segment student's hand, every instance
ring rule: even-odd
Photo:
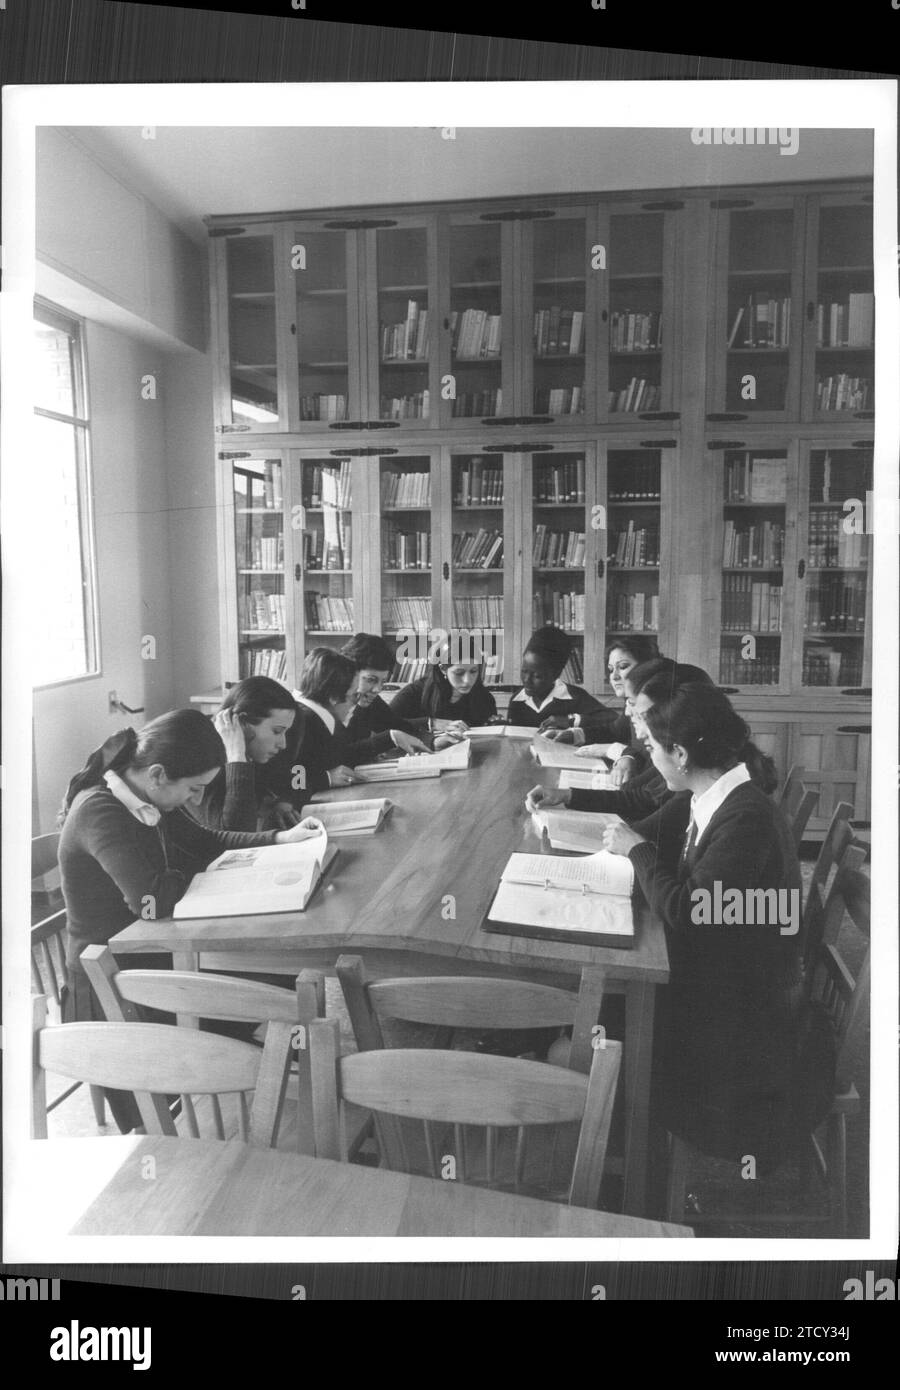
[[[217,712],[212,723],[225,744],[226,757],[228,762],[243,762],[247,760],[246,743],[243,727],[232,709]]]
[[[531,789],[526,798],[526,809],[530,812],[548,809],[554,806],[568,806],[571,799],[571,789],[555,789],[537,785]]]
[[[425,752],[430,752],[428,745],[418,738],[397,729],[392,729],[389,734],[396,748],[407,754]]]
[[[318,836],[325,833],[322,822],[313,817],[307,817],[290,829],[277,832],[275,842],[279,844],[294,843]]]
[[[634,774],[637,767],[637,760],[629,755],[621,757],[613,766],[611,775],[614,786],[618,788],[624,785]]]
[[[639,835],[629,826],[622,824],[609,827],[603,833],[603,848],[612,853],[625,856],[637,845],[645,842],[643,837]]]
[[[290,802],[282,801],[276,803],[272,811],[272,820],[276,828],[280,830],[287,830],[298,824],[301,819],[300,813]]]
[[[565,716],[559,715],[546,718],[539,727],[538,732],[546,735],[549,730],[556,729],[568,729],[571,727],[570,720],[570,716]]]
[[[606,743],[596,743],[594,744],[587,744],[577,749],[576,755],[587,758],[599,758],[606,757],[609,745]]]
[[[465,738],[467,730],[466,724],[452,725],[435,737],[433,746],[436,751],[445,748],[451,747],[460,742]]]
[[[357,784],[361,779],[356,776],[352,769],[344,765],[340,765],[327,772],[330,787],[338,787]]]

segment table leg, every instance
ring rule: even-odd
[[[624,1056],[625,1078],[625,1162],[623,1211],[634,1215],[645,1215],[647,1199],[648,1130],[655,996],[655,986],[641,981],[629,981],[626,986],[626,1019]]]

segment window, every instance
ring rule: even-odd
[[[35,454],[40,482],[34,493],[40,517],[34,533],[38,544],[31,588],[35,619],[41,629],[32,649],[32,685],[39,686],[62,682],[97,673],[99,660],[87,409],[81,325],[47,305],[35,304]]]

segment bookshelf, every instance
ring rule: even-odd
[[[807,396],[814,420],[870,420],[874,411],[874,323],[873,212],[871,203],[832,197],[815,200],[810,209],[809,247],[810,289],[807,307],[811,344],[811,388]]]
[[[286,593],[284,466],[281,456],[244,458],[230,466],[229,557],[234,597],[233,626],[236,677],[240,679],[253,675],[264,675],[283,682],[288,679],[292,645],[290,638],[294,611],[289,611],[290,594]]]

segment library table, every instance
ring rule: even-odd
[[[11,1247],[25,1251],[68,1236],[355,1237],[573,1237],[610,1239],[692,1237],[687,1227],[485,1190],[481,1188],[251,1146],[240,1141],[128,1135],[123,1137],[33,1140],[18,1152]]]
[[[625,994],[624,1074],[620,1082],[625,1108],[625,1211],[643,1215],[646,1193],[649,1087],[656,986],[668,981],[668,961],[663,926],[636,895],[634,946],[630,949],[596,947],[487,933],[481,927],[510,853],[537,852],[541,846],[523,802],[528,790],[539,781],[556,786],[559,772],[537,766],[527,742],[494,738],[473,741],[471,768],[430,779],[349,787],[321,794],[319,800],[343,800],[387,796],[396,804],[382,829],[374,835],[335,839],[340,854],[304,913],[135,922],[112,938],[109,945],[118,958],[131,953],[171,952],[174,968],[295,974],[302,969],[330,969],[342,953],[359,953],[371,977],[470,974],[522,977],[572,988],[586,963],[604,969],[607,992]]]

